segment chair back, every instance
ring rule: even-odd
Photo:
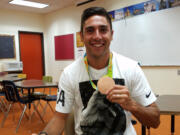
[[[42,80],[46,82],[52,82],[52,76],[43,76]]]
[[[26,79],[27,78],[27,74],[25,74],[21,73],[23,74],[18,74],[18,78],[21,78]]]
[[[12,81],[4,81],[2,82],[3,86],[3,91],[4,89],[6,99],[11,102],[18,102],[20,99],[20,97],[17,89],[15,85]]]

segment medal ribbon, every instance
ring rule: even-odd
[[[93,82],[90,76],[88,65],[87,55],[85,53],[84,58],[84,62],[86,66],[86,69],[88,73],[89,79],[91,84],[94,89],[97,89],[97,87]],[[107,74],[104,76],[107,76],[112,78],[112,53],[110,53],[109,61]]]

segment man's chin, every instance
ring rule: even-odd
[[[100,53],[102,52],[96,52],[98,53],[94,53],[93,56],[93,57],[97,59],[105,56],[105,53],[104,52]]]

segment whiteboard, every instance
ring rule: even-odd
[[[124,20],[113,22],[113,31],[114,29],[113,39],[111,43],[110,49],[121,54],[131,58],[137,61],[142,65],[153,66],[179,66],[180,64],[180,7],[174,7],[176,8],[172,8],[158,11],[128,18]]]

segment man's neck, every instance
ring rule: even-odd
[[[88,56],[87,54],[88,63],[90,66],[96,69],[101,69],[106,67],[107,65],[108,67],[110,52],[109,54],[102,57],[94,58],[96,57],[91,58],[93,57],[88,57]]]

